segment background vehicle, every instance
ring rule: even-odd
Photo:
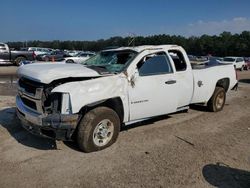
[[[72,50],[74,51],[68,51],[68,54],[73,57],[74,56],[75,56],[80,52],[82,51]]]
[[[250,57],[245,57],[244,60],[245,60],[244,69],[245,70],[249,70],[250,68]]]
[[[208,60],[200,63],[193,63],[191,62],[192,67],[196,67],[196,69],[199,65],[201,68],[208,66],[216,66],[221,64],[221,58],[211,56]]]
[[[86,152],[91,152],[101,150],[109,146],[115,142],[118,136],[121,126],[140,121],[157,116],[171,113],[188,109],[190,104],[202,104],[207,105],[208,110],[215,112],[222,110],[224,106],[227,92],[237,86],[236,72],[232,64],[221,64],[217,66],[206,65],[202,67],[192,67],[185,51],[182,47],[175,45],[160,45],[154,46],[124,47],[102,51],[93,57],[85,61],[84,65],[78,64],[42,63],[32,64],[20,67],[18,70],[19,79],[18,84],[18,94],[16,98],[17,114],[22,123],[23,127],[35,134],[61,140],[69,140],[76,139],[80,149]]]
[[[28,51],[32,51],[37,55],[35,56],[40,55],[49,53],[53,50],[48,48],[33,47],[30,47],[29,46]]]
[[[221,62],[223,61],[223,58],[221,57],[211,56],[210,55],[209,60],[215,60]]]
[[[34,52],[24,51],[15,51],[10,50],[8,45],[4,43],[0,43],[0,62],[10,62],[15,64],[19,66],[21,62],[22,61],[26,60],[30,60],[31,61],[35,59],[35,55]]]
[[[36,58],[38,61],[60,61],[64,60],[65,57],[69,57],[70,56],[63,51],[53,51],[45,54],[37,55]]]
[[[229,64],[232,63],[234,65],[235,69],[243,71],[244,70],[244,66],[245,62],[243,57],[234,57],[228,56],[230,57],[224,57],[222,63],[228,64],[229,62]]]
[[[69,57],[65,58],[66,63],[82,63],[88,59],[92,56],[96,54],[92,52],[80,52],[73,57]]]
[[[189,60],[192,61],[197,61],[197,60],[196,56],[192,55],[188,55]]]
[[[32,51],[37,55],[35,56],[40,55],[49,53],[53,50],[48,48],[33,47],[30,47],[29,46],[28,51]]]

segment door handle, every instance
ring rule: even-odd
[[[178,81],[174,80],[168,80],[170,81],[166,81],[165,84],[174,84]]]

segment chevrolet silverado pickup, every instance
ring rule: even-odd
[[[123,47],[115,49],[104,50],[84,62],[84,64],[38,63],[23,66],[18,69],[18,93],[16,100],[17,114],[23,127],[34,134],[59,140],[77,141],[80,149],[85,152],[91,152],[101,150],[113,144],[116,140],[120,131],[121,127],[136,122],[162,115],[180,111],[187,110],[190,104],[202,104],[207,106],[208,110],[215,112],[222,110],[224,106],[226,98],[226,93],[238,85],[235,70],[233,64],[225,64],[214,66],[205,65],[203,66],[192,67],[185,51],[182,47],[175,45],[159,45],[155,46]]]
[[[19,66],[21,62],[27,60],[31,61],[35,60],[35,56],[34,52],[28,51],[14,51],[10,50],[9,46],[8,45],[4,43],[0,43],[0,62],[10,62],[18,66]]]

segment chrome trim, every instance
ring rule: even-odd
[[[36,111],[42,114],[43,112],[42,104],[42,100],[43,88],[40,87],[36,88],[36,90],[35,95],[26,91],[25,88],[24,88],[19,85],[19,80],[17,84],[18,91],[18,95],[31,101],[35,103],[36,105],[37,110],[36,108],[36,110],[29,107],[25,105],[26,107],[27,108],[34,112],[36,112]]]
[[[25,95],[35,99],[41,99],[42,97],[43,88],[36,88],[36,92],[35,95],[26,91],[25,88],[21,87],[19,84],[19,82],[17,82],[17,84],[18,92],[22,94],[26,94]]]
[[[27,120],[27,121],[36,125],[38,125],[42,126],[42,121],[43,115],[38,113],[33,110],[32,110],[23,103],[20,97],[21,96],[16,96],[16,106],[17,108],[21,113],[17,113],[18,117],[21,119]],[[21,114],[22,112],[25,116],[24,116]]]
[[[24,104],[24,105],[32,111],[36,112],[37,114],[37,112],[41,114],[43,113],[43,108],[42,107],[41,100],[37,100],[29,97],[24,94],[22,95],[19,94],[18,96],[24,98],[25,98],[35,103],[36,105],[36,110],[31,108],[28,106]],[[20,99],[21,101],[21,98]]]

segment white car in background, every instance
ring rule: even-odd
[[[82,63],[88,59],[92,56],[96,54],[92,52],[81,52],[77,54],[75,54],[77,55],[73,57],[69,57],[65,58],[65,62],[68,63]]]
[[[244,69],[245,62],[243,57],[235,57],[227,56],[229,57],[224,57],[222,63],[229,64],[233,64],[235,68],[235,69],[243,71]]]
[[[74,50],[72,51],[68,51],[68,54],[71,56],[75,56],[79,53],[83,51],[78,51]]]

